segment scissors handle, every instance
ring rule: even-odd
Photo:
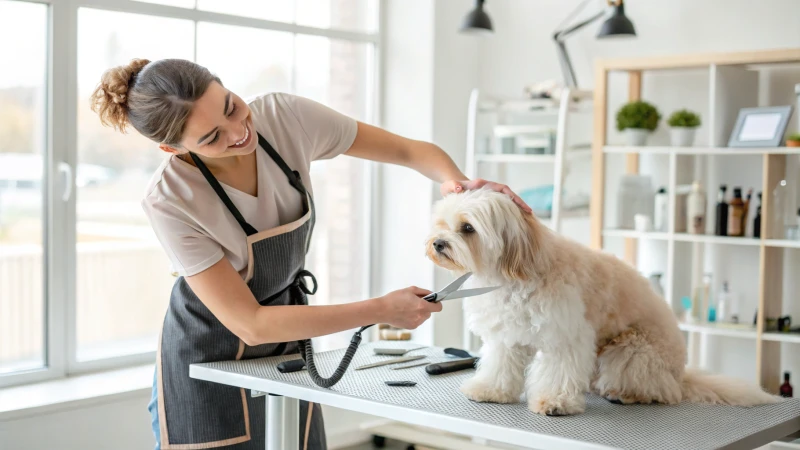
[[[423,297],[423,299],[429,302],[436,302],[438,294],[435,292],[432,293],[427,295]]]

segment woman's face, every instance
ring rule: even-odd
[[[195,102],[191,113],[187,119],[180,150],[171,152],[182,153],[189,151],[210,158],[218,158],[245,155],[254,151],[257,145],[257,136],[253,127],[251,113],[248,106],[241,98],[229,91],[217,82],[212,82],[202,97]],[[162,149],[169,151],[162,144]]]

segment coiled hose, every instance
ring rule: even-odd
[[[338,367],[330,377],[324,378],[320,375],[315,365],[313,347],[311,339],[299,340],[300,353],[306,365],[309,374],[316,385],[325,388],[329,388],[338,383],[345,373],[351,362],[362,340],[361,333],[375,324],[361,327],[353,336],[349,345]]]

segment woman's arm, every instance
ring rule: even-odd
[[[387,323],[412,330],[429,318],[431,313],[441,311],[441,304],[424,301],[420,297],[427,295],[430,291],[413,287],[394,292],[375,299],[338,305],[310,306],[260,306],[242,278],[225,257],[203,272],[186,278],[190,287],[203,303],[224,326],[250,346],[268,343],[288,342],[326,335],[375,323]]]
[[[532,212],[531,208],[507,186],[500,184],[480,179],[470,180],[460,170],[447,153],[435,144],[406,138],[376,127],[358,121],[357,135],[351,147],[344,153],[350,156],[381,162],[394,164],[412,168],[432,180],[441,184],[440,190],[443,196],[448,193],[481,188],[485,186],[508,195],[525,211]]]
[[[350,156],[412,168],[430,179],[439,183],[443,183],[449,180],[467,180],[467,178],[460,170],[449,156],[439,147],[431,143],[406,138],[368,124],[358,122],[358,128],[356,137],[351,147],[344,153]]]

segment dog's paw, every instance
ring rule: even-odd
[[[492,385],[476,378],[471,378],[462,384],[460,388],[461,392],[468,398],[473,401],[478,402],[503,403],[519,403],[519,395],[514,395],[499,389]]]
[[[577,396],[567,396],[563,395],[542,395],[533,397],[528,403],[529,408],[532,412],[543,415],[552,416],[560,416],[582,414],[585,410],[585,399],[583,395]]]

